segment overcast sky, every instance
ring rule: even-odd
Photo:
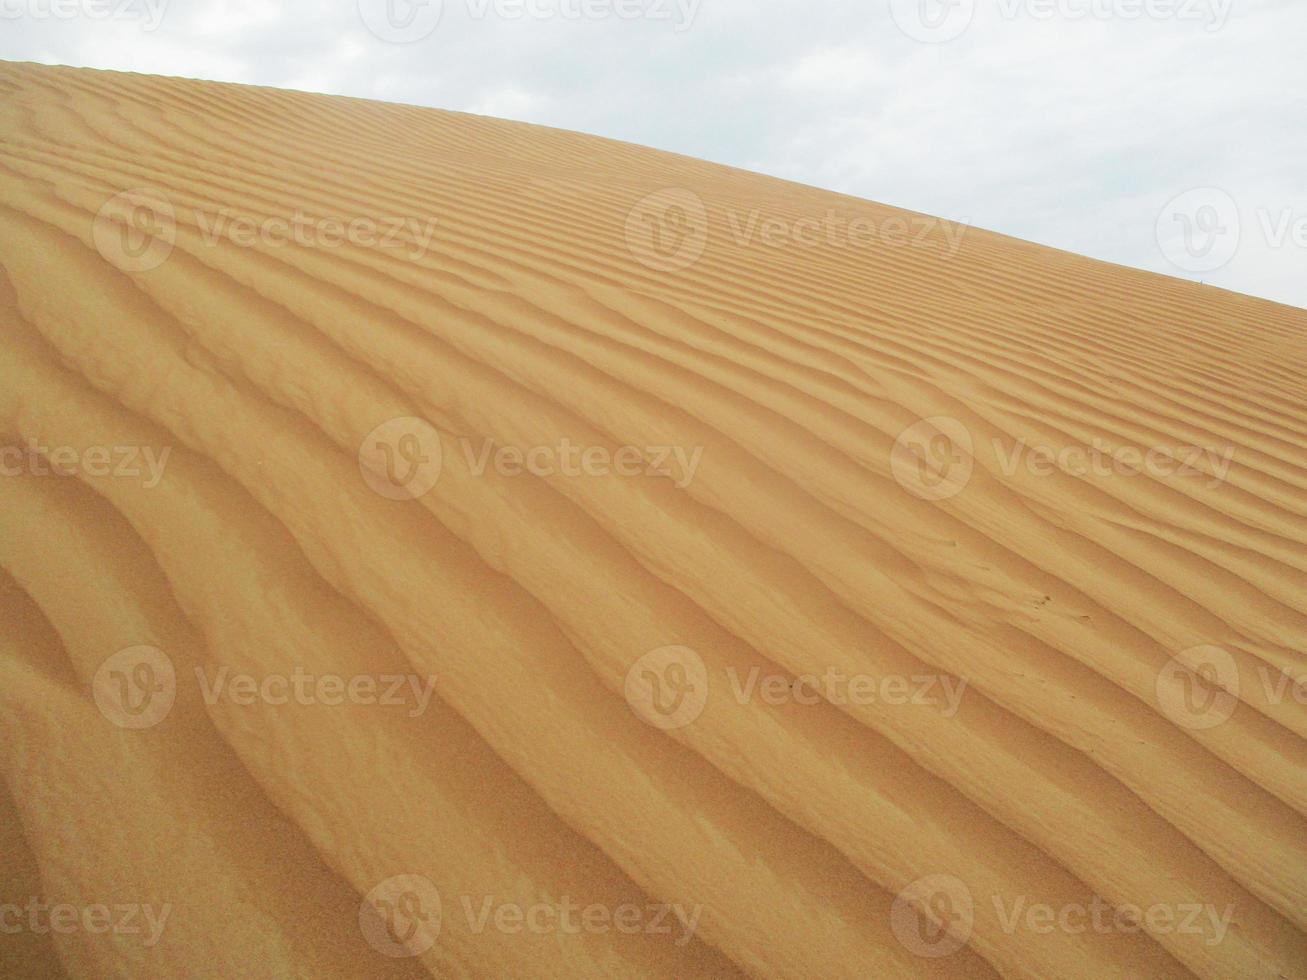
[[[977,225],[1093,256],[1307,307],[1307,0],[690,0],[119,0],[0,0],[0,58],[254,83],[454,109],[542,123],[676,151]]]

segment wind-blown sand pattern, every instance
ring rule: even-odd
[[[214,83],[25,65],[0,65],[0,447],[0,702],[1,970],[6,976],[1307,977],[1307,313],[1093,261],[966,227],[671,154],[549,129],[434,110]]]

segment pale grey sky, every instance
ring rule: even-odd
[[[824,4],[814,0],[187,0],[0,0],[0,58],[256,83],[484,113],[630,140],[958,220],[1093,256],[1307,307],[1307,56],[1307,3],[1302,0],[866,0]]]

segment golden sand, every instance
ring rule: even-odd
[[[1307,313],[722,166],[578,134],[443,111],[180,79],[0,64],[0,523],[0,840],[0,975],[14,976],[894,977],[898,976],[1307,978]]]

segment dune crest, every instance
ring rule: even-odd
[[[0,728],[6,843],[0,966],[7,975],[150,975],[1307,977],[1307,312],[1093,261],[937,219],[625,143],[456,113],[228,84],[0,63],[0,464]]]

